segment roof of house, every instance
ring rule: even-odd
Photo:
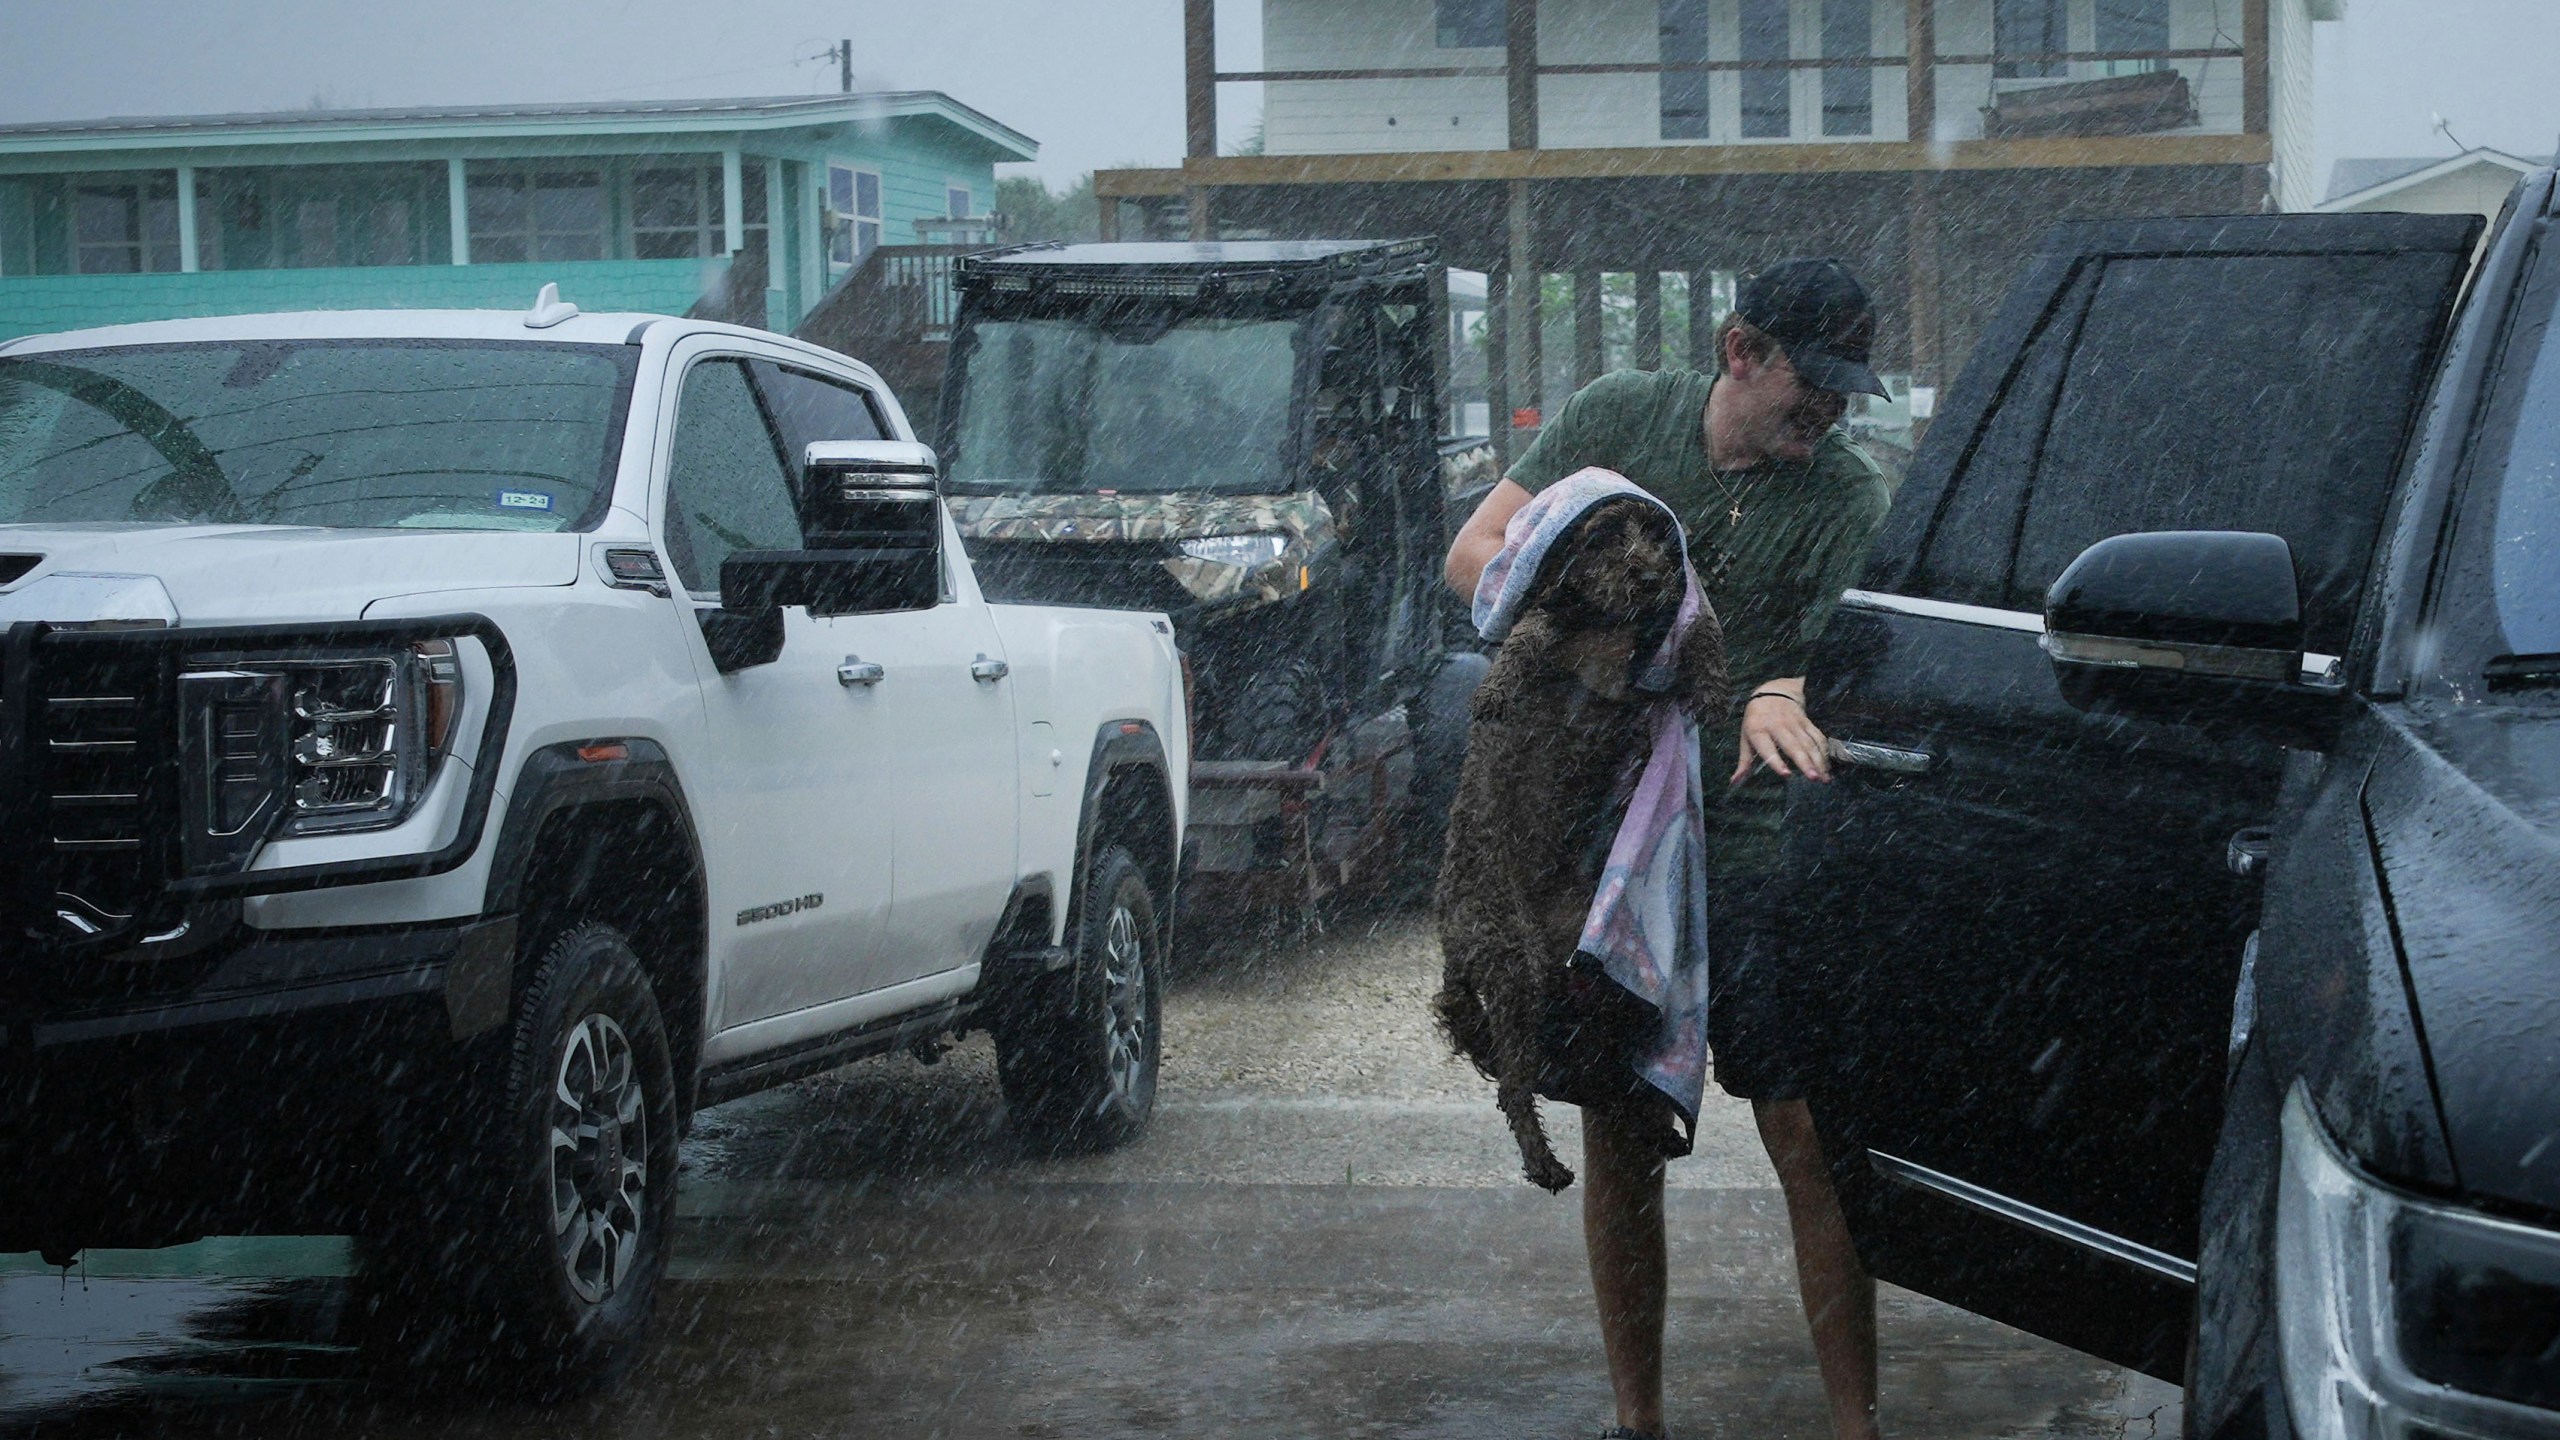
[[[209,145],[301,144],[396,139],[418,140],[529,136],[755,132],[844,123],[863,124],[908,117],[941,118],[1014,159],[1029,160],[1037,154],[1038,142],[939,91],[895,91],[831,95],[652,101],[526,103],[506,105],[279,111],[195,116],[147,116],[0,125],[0,155],[91,150],[165,149]]]
[[[2321,203],[2323,208],[2365,202],[2478,165],[2488,165],[2523,174],[2542,168],[2544,162],[2529,160],[2483,146],[2451,156],[2377,158],[2343,158],[2333,163],[2329,192]]]

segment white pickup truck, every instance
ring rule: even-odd
[[[870,1054],[990,1029],[1013,1124],[1045,1146],[1098,1147],[1134,1137],[1151,1113],[1189,746],[1182,667],[1162,616],[986,603],[938,495],[934,459],[872,370],[768,333],[651,315],[581,315],[548,290],[532,311],[290,314],[144,324],[0,344],[0,1251],[167,1245],[214,1233],[346,1233],[417,1350],[462,1348],[554,1391],[604,1382],[634,1353],[667,1255],[681,1133],[695,1108]]]

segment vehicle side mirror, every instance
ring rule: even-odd
[[[782,607],[802,606],[815,617],[931,609],[941,600],[942,516],[936,481],[939,463],[930,447],[909,441],[815,442],[809,446],[803,472],[803,550],[734,551],[721,564],[721,607],[702,616],[707,646],[723,673],[777,659],[783,644]]]
[[[2225,719],[2253,722],[2286,743],[2310,743],[2315,737],[2302,727],[2329,712],[2339,691],[2328,673],[2307,676],[2299,585],[2290,546],[2281,537],[2265,533],[2190,531],[2129,534],[2103,540],[2083,551],[2048,589],[2043,646],[2066,700],[2078,709],[2199,723]]]
[[[802,474],[803,530],[808,548],[822,549],[919,546],[938,549],[941,535],[938,458],[930,445],[905,441],[820,441],[807,446]]]

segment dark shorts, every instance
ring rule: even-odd
[[[1777,886],[1768,875],[1716,878],[1709,886],[1709,1044],[1714,1082],[1733,1097],[1765,1101],[1804,1099],[1810,1091],[1814,1037],[1806,1031],[1807,977],[1779,950]]]

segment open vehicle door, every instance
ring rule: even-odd
[[[1815,1106],[1862,1252],[1878,1276],[2166,1379],[2180,1374],[2192,1294],[2200,1191],[2219,1123],[2224,1048],[2237,972],[2258,909],[2264,829],[2276,807],[2283,751],[2170,723],[2086,714],[2065,703],[2040,646],[2046,587],[2090,543],[2125,532],[2210,529],[2274,532],[2292,544],[2312,653],[2346,654],[2385,505],[2480,227],[2476,217],[2337,215],[2115,222],[2058,226],[1981,343],[1913,463],[1866,582],[1836,613],[1814,664],[1812,707],[1844,758],[1830,787],[1800,786],[1786,858],[1807,962],[1827,968],[1818,1031],[1837,1068]]]

